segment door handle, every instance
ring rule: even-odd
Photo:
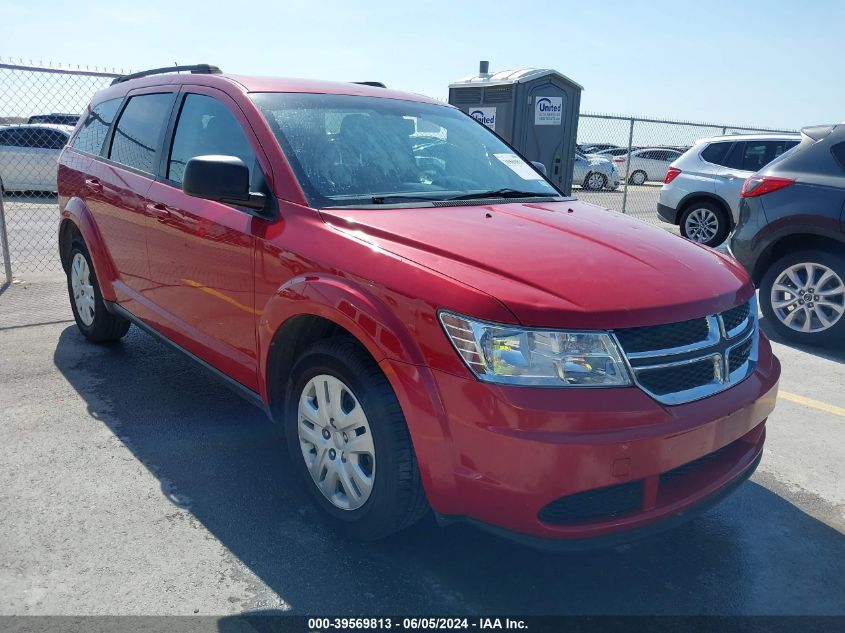
[[[164,204],[158,203],[148,203],[144,205],[146,209],[149,214],[157,218],[158,221],[162,221],[170,217],[171,213],[169,209]]]
[[[103,191],[103,187],[99,180],[95,178],[88,178],[84,180],[84,184],[86,188],[95,193],[99,193]]]

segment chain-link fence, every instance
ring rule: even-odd
[[[2,188],[0,199],[0,245],[3,251],[4,272],[7,282],[12,275],[17,277],[61,270],[57,255],[57,232],[56,161],[82,111],[94,93],[107,86],[118,73],[99,70],[37,67],[11,63],[0,63],[0,184]]]
[[[733,134],[794,132],[794,130],[776,130],[767,128],[626,117],[611,115],[581,113],[577,139],[578,147],[573,178],[573,195],[608,208],[615,209],[676,232],[678,228],[661,221],[656,212],[659,190],[666,176],[670,164],[699,139],[712,136]]]
[[[94,92],[107,86],[118,73],[101,70],[50,68],[4,63],[0,59],[0,181],[4,190],[0,199],[0,245],[3,251],[4,272],[7,279],[43,272],[61,272],[57,256],[57,237],[56,160],[77,119]],[[761,128],[659,120],[583,113],[580,117],[578,139],[581,156],[576,157],[574,179],[575,196],[677,230],[657,219],[656,208],[658,192],[670,163],[700,137],[722,134],[769,131]],[[135,143],[130,149],[154,152]]]

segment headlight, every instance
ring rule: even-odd
[[[480,380],[502,384],[565,387],[618,387],[633,384],[619,348],[608,332],[586,331],[556,331],[532,329],[481,322],[448,312],[439,312],[440,320],[451,342],[468,367]]]

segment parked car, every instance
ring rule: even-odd
[[[52,113],[50,114],[34,115],[30,116],[27,122],[29,124],[50,124],[67,125],[73,127],[75,127],[79,119],[79,114],[72,114]]]
[[[590,151],[592,152],[585,152],[586,155],[590,157],[600,157],[612,160],[612,157],[624,155],[628,153],[628,149],[626,148],[612,147],[612,148]]]
[[[617,145],[606,143],[600,143],[596,144],[586,144],[579,146],[580,150],[585,154],[592,154],[611,149],[620,149]]]
[[[799,145],[781,156],[747,179],[742,189],[738,223],[730,241],[730,250],[749,272],[759,288],[760,304],[767,323],[783,338],[806,344],[829,344],[845,342],[845,234],[843,230],[843,210],[845,206],[845,124],[804,128]]]
[[[59,249],[77,329],[93,343],[114,342],[134,324],[199,362],[284,427],[295,473],[326,520],[352,536],[375,540],[408,526],[432,508],[442,522],[467,521],[520,540],[563,548],[606,545],[671,526],[722,498],[752,473],[759,462],[778,384],[779,364],[758,327],[754,288],[739,263],[641,221],[567,197],[495,134],[452,106],[421,96],[366,85],[229,76],[210,66],[166,68],[123,79],[95,95],[74,138],[59,160]],[[411,120],[441,130],[430,143],[413,145]],[[189,69],[193,74],[159,74]]]
[[[584,189],[593,190],[600,190],[604,189],[613,190],[617,189],[619,184],[619,176],[613,164],[610,160],[597,157],[588,157],[581,153],[576,151],[574,163],[573,178],[573,183],[580,184]]]
[[[680,226],[681,235],[709,246],[715,246],[722,243],[736,224],[739,212],[740,189],[747,178],[786,151],[799,143],[798,134],[756,134],[723,136],[701,139],[671,165],[658,198],[657,213],[663,220]]]
[[[614,156],[613,161],[622,178],[627,178],[629,184],[642,185],[649,181],[664,181],[671,163],[680,157],[681,153],[675,150],[660,148],[646,148],[632,151],[629,156],[627,152]]]
[[[57,160],[61,150],[68,141],[73,128],[68,126],[47,124],[39,125],[23,125],[0,126],[0,187],[9,191],[28,191],[53,192],[57,190],[56,176]]]

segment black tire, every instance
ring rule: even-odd
[[[646,172],[642,170],[636,170],[629,176],[628,180],[629,184],[636,185],[642,185],[646,182],[648,177]]]
[[[104,302],[90,255],[83,241],[77,239],[73,241],[67,265],[67,285],[70,303],[77,326],[81,332],[89,341],[100,344],[115,342],[125,336],[130,326],[130,322],[122,317],[109,312]],[[73,261],[78,253],[85,258],[90,272],[90,280],[94,294],[94,315],[93,320],[90,324],[86,324],[79,313],[74,296],[74,292],[72,284],[72,271]]]
[[[292,370],[286,400],[284,424],[286,438],[294,468],[313,501],[330,524],[344,535],[360,540],[370,541],[384,538],[417,522],[429,510],[406,421],[399,403],[387,379],[367,351],[354,338],[343,336],[318,342],[303,353]],[[327,499],[314,482],[303,457],[298,433],[300,396],[310,380],[321,374],[333,375],[347,385],[363,408],[369,422],[374,444],[376,466],[373,486],[369,498],[361,507],[351,510],[338,508]]]
[[[771,329],[780,337],[803,345],[824,345],[845,342],[845,315],[841,316],[827,329],[820,331],[807,333],[798,331],[784,324],[777,315],[772,305],[772,288],[780,276],[789,268],[797,264],[808,263],[818,264],[827,267],[837,274],[839,279],[845,281],[845,257],[827,250],[813,250],[811,251],[800,251],[787,255],[772,263],[764,275],[760,286],[759,301],[765,320],[766,327]],[[825,288],[831,287],[826,283]]]
[[[602,190],[606,186],[608,181],[606,176],[600,173],[596,172],[589,172],[586,176],[583,182],[583,188],[589,190]],[[590,181],[595,175],[600,179],[598,183],[591,185]]]
[[[724,242],[730,231],[730,225],[728,217],[724,209],[717,204],[712,202],[694,202],[685,207],[681,214],[679,222],[680,234],[686,238],[700,243],[710,247],[715,247]],[[693,213],[699,210],[712,213],[716,220],[717,224],[715,233],[710,239],[700,239],[689,231],[687,225],[687,221]]]

